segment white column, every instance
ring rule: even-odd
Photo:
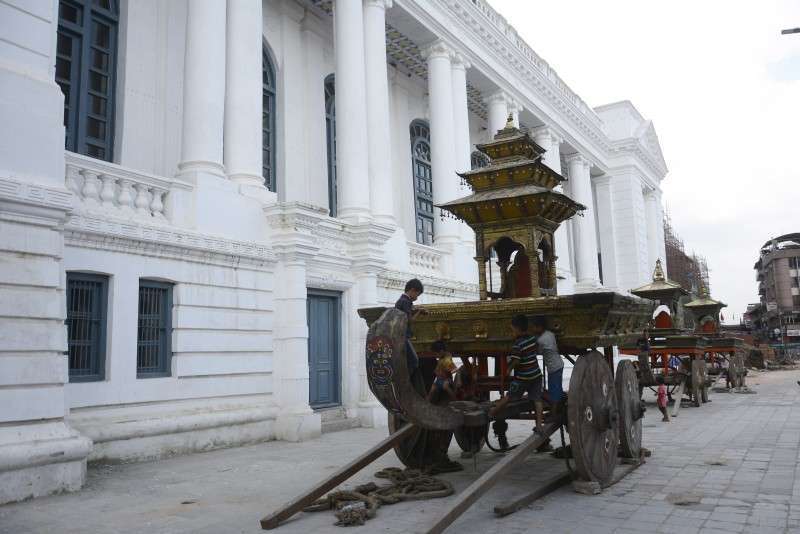
[[[520,112],[524,109],[520,102],[513,100],[511,100],[508,107],[510,115],[512,116],[512,122],[515,128],[520,128],[520,118],[519,120]]]
[[[63,95],[54,78],[58,9],[58,2],[4,3],[0,23],[3,44],[0,48],[0,226],[0,505],[52,493],[79,490],[86,477],[86,460],[93,443],[70,427],[64,419],[69,412],[69,399],[65,392],[68,375],[64,260],[64,227],[78,189],[75,169],[65,169],[63,113]],[[65,170],[74,189],[65,188]]]
[[[439,204],[458,198],[459,193],[459,179],[455,172],[455,150],[453,108],[453,95],[451,65],[452,49],[442,41],[437,41],[422,51],[427,60],[431,140],[431,148],[434,203]],[[453,219],[440,217],[440,210],[436,209],[434,223],[434,239],[437,247],[443,248],[452,252],[453,247],[459,240],[459,224]]]
[[[587,207],[582,215],[578,215],[575,219],[574,228],[575,232],[574,236],[576,257],[577,282],[576,291],[589,291],[599,286],[599,276],[597,256],[598,249],[597,245],[594,208],[589,161],[580,154],[571,154],[567,159],[573,199]]]
[[[194,0],[187,5],[187,23],[183,91],[183,124],[181,160],[179,167],[180,172],[201,171],[223,176],[223,144],[226,62],[226,3],[218,0]]]
[[[339,205],[338,214],[340,218],[357,221],[371,218],[370,206],[369,164],[365,152],[368,147],[366,101],[366,91],[363,10],[362,2],[355,0],[335,0],[334,5],[334,31],[336,71],[335,83],[337,127],[337,183],[339,195]]]
[[[387,9],[392,7],[392,0],[364,0],[364,47],[366,71],[366,98],[369,156],[370,201],[374,218],[377,222],[393,225],[397,224],[393,213],[394,203],[391,169],[391,153],[388,78],[386,55],[385,15]]]
[[[307,319],[306,254],[299,252],[290,245],[284,249],[278,245],[277,251],[281,259],[275,274],[280,283],[276,284],[275,299],[276,310],[282,310],[276,317],[274,381],[275,397],[279,412],[276,422],[276,438],[289,441],[300,441],[318,436],[321,431],[320,416],[312,411],[309,405],[308,330]]]
[[[231,180],[240,184],[265,189],[262,164],[262,6],[260,0],[227,0],[227,39],[224,135],[224,162],[226,173]]]
[[[603,287],[610,289],[619,289],[617,271],[616,244],[612,176],[604,175],[593,179],[594,191],[596,199],[599,246],[601,256]],[[622,292],[627,292],[628,287]]]
[[[659,198],[655,190],[649,190],[644,195],[645,211],[647,232],[648,267],[654,268],[656,260],[659,259],[661,239],[659,239],[659,231],[663,234],[663,226],[660,222],[659,217]]]
[[[508,96],[502,91],[497,91],[489,96],[485,99],[488,109],[487,132],[487,141],[493,140],[498,131],[504,128],[507,121],[509,112],[508,105]]]
[[[469,112],[467,94],[466,70],[471,68],[471,64],[458,52],[451,61],[451,76],[453,93],[452,97],[455,151],[455,167],[458,172],[470,171],[472,146],[470,141]]]
[[[558,293],[567,294],[574,292],[575,279],[570,263],[570,256],[571,252],[569,247],[568,230],[569,221],[564,221],[555,232],[555,253],[557,257],[556,263],[558,282]],[[561,174],[560,144],[563,139],[549,127],[540,127],[533,132],[535,142],[546,150],[542,161],[553,170]],[[560,184],[554,189],[559,192],[564,193],[564,187]]]

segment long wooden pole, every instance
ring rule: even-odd
[[[515,449],[509,453],[460,493],[456,497],[450,508],[437,521],[428,531],[428,534],[438,534],[442,532],[459,517],[479,498],[496,484],[499,479],[510,471],[515,465],[523,460],[534,450],[543,444],[559,427],[559,423],[549,423],[544,426],[542,434],[534,433]]]
[[[505,505],[495,506],[494,512],[499,518],[516,512],[528,505],[569,483],[572,479],[572,475],[569,471],[548,479],[545,483],[529,494],[525,495],[510,503]]]
[[[281,509],[263,518],[260,522],[262,529],[274,529],[281,523],[308,506],[381,456],[399,442],[416,430],[415,425],[407,425],[390,435],[383,441],[337,471],[311,489],[285,504]]]

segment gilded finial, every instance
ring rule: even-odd
[[[514,122],[513,113],[509,113],[505,127],[507,129],[515,128]]]
[[[660,259],[657,259],[655,266],[655,269],[653,275],[653,282],[663,281],[667,280],[666,279],[662,266]]]

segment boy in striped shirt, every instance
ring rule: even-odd
[[[536,422],[536,431],[541,431],[543,424],[542,384],[542,373],[539,367],[536,347],[537,341],[536,337],[528,333],[528,318],[524,315],[520,314],[512,317],[511,326],[515,338],[509,358],[509,371],[513,371],[513,378],[509,387],[508,394],[498,401],[489,412],[489,416],[494,416],[501,412],[510,401],[521,399],[524,393],[528,393],[528,399],[534,402]]]

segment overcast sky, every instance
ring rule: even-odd
[[[565,82],[591,106],[629,99],[645,117],[653,120],[670,171],[662,184],[666,206],[688,251],[707,256],[713,296],[730,304],[723,312],[727,323],[739,319],[747,303],[758,301],[753,267],[761,245],[771,237],[800,230],[800,34],[780,35],[781,28],[800,27],[800,0],[677,0],[665,1],[623,0],[489,0],[492,5],[511,22],[536,52],[553,66]]]

